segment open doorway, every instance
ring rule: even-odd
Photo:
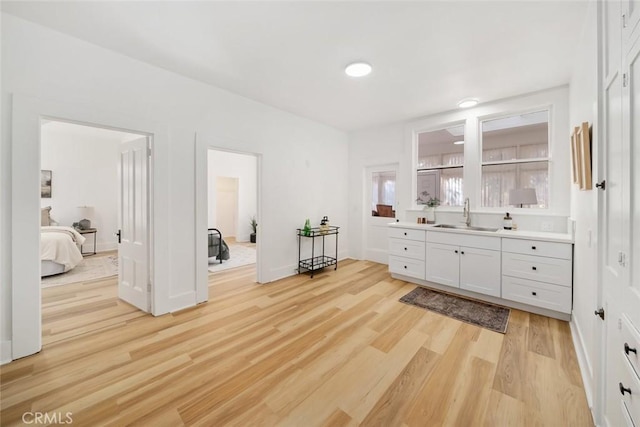
[[[87,125],[54,120],[42,120],[41,125],[41,212],[40,237],[42,325],[42,338],[45,345],[79,334],[83,334],[145,314],[148,306],[136,307],[125,302],[135,303],[129,295],[122,295],[122,263],[126,272],[131,257],[123,257],[119,250],[122,233],[117,237],[128,215],[122,210],[137,209],[139,219],[149,226],[145,208],[127,206],[126,200],[131,196],[126,182],[132,165],[126,166],[128,155],[137,145],[147,158],[147,136]],[[140,186],[140,192],[146,193],[146,181],[135,184]],[[149,264],[147,255],[142,263]],[[144,291],[146,297],[147,287],[145,282]]]
[[[209,149],[207,159],[208,183],[208,213],[207,217],[208,229],[208,270],[210,274],[245,266],[251,266],[255,268],[257,256],[256,233],[258,204],[257,171],[257,159],[254,155],[213,149]]]
[[[387,234],[388,224],[396,219],[397,196],[396,183],[398,172],[398,164],[385,164],[365,167],[364,174],[363,190],[365,195],[364,200],[364,230],[363,237],[364,259],[381,263],[388,263],[388,254],[387,249],[388,245]]]

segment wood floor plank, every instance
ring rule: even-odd
[[[436,353],[422,347],[418,351],[406,366],[403,371],[371,410],[362,422],[363,425],[389,426],[399,425],[403,418],[413,397],[422,387],[428,376],[437,364],[441,356]]]
[[[455,385],[459,376],[464,375],[461,369],[468,355],[468,351],[479,332],[478,327],[462,323],[457,330],[456,334],[450,345],[420,391],[414,398],[412,405],[405,417],[405,422],[409,425],[442,425],[448,413],[449,408],[456,395]]]
[[[210,302],[159,317],[149,316],[116,299],[117,285],[115,278],[43,289],[44,345],[40,353],[0,367],[0,425],[6,426],[22,425],[21,418],[26,411],[71,412],[75,425],[240,426],[386,426],[467,425],[502,426],[553,425],[592,425],[568,324],[514,310],[505,336],[397,301],[416,286],[390,277],[386,266],[366,261],[344,260],[336,271],[328,269],[313,276],[297,275],[266,285],[255,284],[255,267],[243,267],[209,275]]]
[[[550,325],[551,319],[544,316],[533,314],[529,314],[528,341],[528,350],[547,357],[555,358],[555,352],[553,336]]]

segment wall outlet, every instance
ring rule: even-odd
[[[553,223],[548,221],[543,221],[541,224],[541,231],[544,231],[549,232],[553,231]]]

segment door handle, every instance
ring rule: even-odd
[[[625,343],[624,346],[624,351],[628,356],[630,352],[637,354],[637,349],[635,348],[631,348],[628,343]]]
[[[598,316],[603,320],[605,319],[605,312],[603,308],[599,308],[598,310],[594,311],[594,314]]]
[[[117,230],[119,231],[113,234],[116,236],[117,236],[118,240],[118,244],[122,243],[121,242],[121,230]]]

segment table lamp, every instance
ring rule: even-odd
[[[523,188],[521,189],[514,189],[509,191],[509,204],[512,205],[518,206],[521,208],[525,205],[535,205],[538,203],[537,200],[536,193],[534,188]]]
[[[94,208],[91,206],[80,206],[76,209],[78,209],[78,214],[80,218],[84,218],[79,221],[79,226],[78,228],[82,230],[86,230],[91,228],[91,220],[90,220],[93,216]]]

